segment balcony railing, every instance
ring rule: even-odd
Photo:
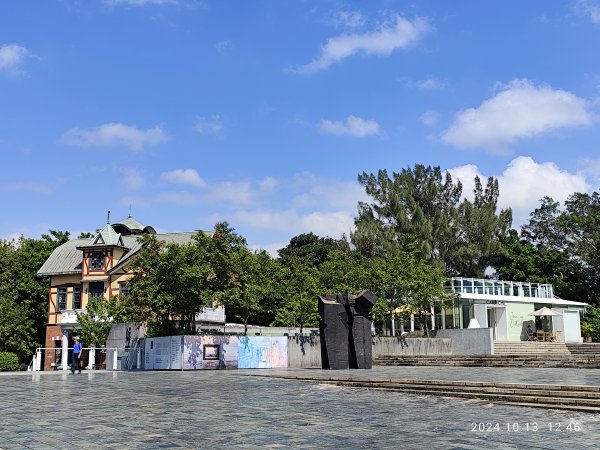
[[[225,312],[224,308],[212,308],[206,307],[202,309],[202,311],[196,314],[195,320],[198,322],[224,323],[225,323]]]
[[[541,298],[552,298],[554,297],[552,284],[547,284],[493,280],[483,279],[463,278],[457,277],[446,280],[444,284],[444,288],[446,292],[455,292],[465,294],[479,294],[488,295],[511,296]]]
[[[60,324],[63,325],[70,325],[77,324],[77,313],[81,313],[85,311],[84,309],[75,309],[77,310],[70,309],[67,309],[60,311],[62,318]]]

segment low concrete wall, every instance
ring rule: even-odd
[[[382,355],[451,355],[451,340],[438,338],[414,338],[402,339],[399,337],[373,337],[373,358]],[[288,362],[290,368],[321,368],[321,348],[319,336],[290,336],[288,339]]]
[[[492,328],[467,328],[465,329],[456,329],[436,330],[433,332],[437,338],[449,338],[451,342],[452,355],[494,355],[493,338]]]
[[[383,355],[451,355],[451,339],[442,338],[412,338],[390,337],[373,337],[373,358]]]
[[[320,337],[312,335],[297,335],[288,337],[288,367],[293,368],[321,368],[321,350]]]
[[[120,324],[116,324],[111,328],[106,345],[107,349],[117,348],[117,355],[116,370],[136,370],[143,369],[144,361],[144,339],[146,331],[144,324],[130,323],[124,323]],[[111,371],[115,367],[114,360],[115,355],[113,350],[107,350],[106,357],[106,369]]]

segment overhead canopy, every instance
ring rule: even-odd
[[[562,313],[558,312],[546,307],[544,307],[540,309],[529,314],[529,315],[534,316],[559,316],[563,315]]]

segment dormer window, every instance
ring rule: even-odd
[[[103,253],[97,252],[95,252],[91,254],[90,259],[90,266],[91,270],[103,270],[104,268],[104,257]]]

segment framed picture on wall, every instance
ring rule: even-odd
[[[204,352],[203,359],[206,360],[219,360],[219,345],[204,345]]]

